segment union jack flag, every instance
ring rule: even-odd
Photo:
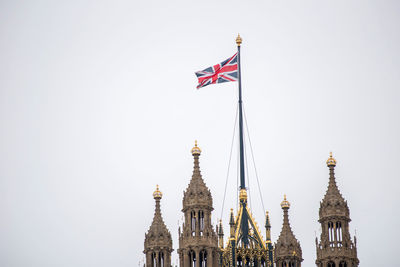
[[[197,89],[212,84],[220,83],[238,81],[238,70],[237,53],[230,58],[218,64],[195,73],[198,79],[199,85],[198,83]]]

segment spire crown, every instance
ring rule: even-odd
[[[157,199],[161,199],[162,197],[162,193],[159,189],[159,185],[157,183],[156,188],[156,189],[153,193],[153,198],[157,200]]]
[[[201,153],[201,149],[197,146],[197,140],[195,140],[195,145],[191,150],[191,152],[193,156],[198,155],[202,154]]]
[[[328,159],[326,162],[327,166],[330,167],[332,166],[335,167],[337,162],[335,158],[333,158],[332,153],[331,151]]]
[[[281,203],[282,210],[283,209],[288,209],[290,208],[290,204],[288,200],[287,202],[286,195],[285,193],[284,198],[284,199]]]

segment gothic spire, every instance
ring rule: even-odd
[[[195,145],[192,149],[191,152],[194,158],[194,164],[192,177],[188,186],[184,193],[183,202],[183,207],[182,211],[184,211],[188,208],[194,205],[197,206],[199,205],[206,206],[212,210],[213,210],[212,205],[212,198],[211,193],[204,181],[201,174],[199,163],[199,157],[201,153],[201,149],[197,145],[197,141],[195,141]]]
[[[164,222],[162,216],[160,206],[160,201],[162,197],[162,193],[159,189],[158,184],[153,194],[156,203],[155,204],[155,210],[153,220],[151,225],[146,235],[145,244],[145,248],[147,243],[147,245],[153,244],[159,241],[165,241],[171,245],[170,247],[172,248],[172,240],[171,235]]]
[[[329,181],[327,190],[323,199],[321,203],[320,213],[320,217],[336,215],[343,216],[349,216],[349,209],[347,203],[341,194],[338,188],[336,183],[335,172],[335,167],[337,162],[330,151],[330,155],[326,163],[329,170]]]
[[[170,265],[171,259],[170,255],[173,250],[172,245],[172,240],[171,235],[168,229],[163,220],[161,213],[160,205],[160,201],[162,197],[162,193],[157,185],[156,189],[153,194],[156,203],[154,215],[152,223],[148,231],[145,235],[144,248],[144,252],[146,255],[146,262],[149,267],[151,263],[158,262],[156,263],[164,262]]]
[[[266,213],[266,221],[265,225],[266,229],[266,241],[270,243],[271,241],[271,233],[270,231],[271,227],[269,215],[268,210]]]
[[[182,226],[182,232],[179,233],[179,247],[178,252],[181,267],[200,266],[209,266],[213,267],[217,266],[218,260],[218,236],[223,243],[222,225],[220,225],[219,231],[215,232],[211,220],[211,213],[213,209],[211,192],[207,187],[201,175],[199,163],[199,157],[201,153],[201,149],[197,145],[197,140],[191,151],[194,158],[194,165],[192,177],[186,190],[184,192],[182,213],[183,211],[185,220]]]
[[[217,224],[217,231],[219,243],[219,247],[223,249],[224,245],[224,234],[223,229],[222,220],[220,220],[219,225],[219,227]]]
[[[284,199],[281,204],[283,211],[283,223],[281,232],[276,244],[275,245],[275,261],[277,264],[277,266],[281,266],[280,262],[286,262],[288,267],[293,265],[289,265],[290,261],[297,264],[292,266],[300,266],[298,265],[302,260],[302,251],[299,243],[292,231],[289,221],[288,211],[290,207],[290,203],[286,200],[286,195],[284,195]]]
[[[329,181],[327,190],[323,199],[320,204],[319,217],[319,222],[321,225],[321,230],[320,240],[316,239],[316,245],[317,257],[316,262],[317,266],[358,266],[359,262],[357,255],[357,250],[356,245],[351,239],[349,229],[349,223],[351,220],[349,214],[349,209],[347,203],[341,194],[336,184],[335,171],[336,162],[331,153],[326,163],[329,170]]]

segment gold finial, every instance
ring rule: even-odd
[[[162,193],[159,189],[159,185],[157,183],[156,188],[156,189],[153,194],[154,199],[161,199],[162,197]]]
[[[236,42],[238,46],[240,46],[242,42],[242,37],[241,39],[240,35],[239,33],[236,39]]]
[[[239,195],[240,202],[241,201],[246,201],[247,199],[247,193],[246,189],[241,189]]]
[[[332,152],[330,152],[330,155],[327,161],[326,162],[328,167],[331,166],[336,166],[336,162],[337,162],[335,159],[334,157],[333,159]]]
[[[281,205],[282,209],[286,209],[284,208],[288,209],[290,208],[290,204],[287,200],[286,197],[286,193],[284,196],[284,199],[281,203]]]
[[[195,140],[195,145],[192,149],[191,152],[193,156],[195,155],[199,155],[201,154],[201,150],[197,145],[197,140]]]

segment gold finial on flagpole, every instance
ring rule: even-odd
[[[236,39],[236,42],[238,46],[240,46],[242,42],[242,37],[241,39],[240,35],[239,33]]]

